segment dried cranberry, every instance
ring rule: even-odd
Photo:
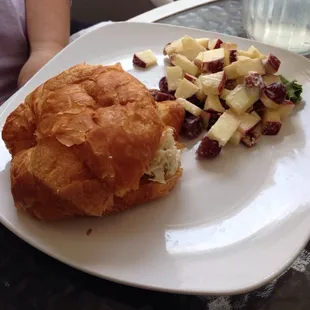
[[[192,115],[185,117],[181,130],[181,135],[189,139],[193,139],[198,137],[201,133],[203,129],[203,122],[201,118],[200,117],[196,117]]]
[[[253,88],[257,87],[262,90],[263,89],[266,87],[265,83],[261,75],[255,72],[250,72],[249,74],[245,76],[245,85],[249,88]]]
[[[261,117],[263,117],[264,112],[265,108],[265,106],[261,100],[256,101],[253,105],[253,110]]]
[[[153,97],[155,101],[159,102],[171,100],[175,100],[175,97],[171,95],[160,91],[156,89],[150,89],[149,91],[150,93]]]
[[[229,90],[233,90],[237,85],[236,80],[226,80],[224,88],[225,88]]]
[[[166,77],[165,76],[161,78],[159,82],[159,88],[161,92],[167,93],[169,92],[168,87],[168,85]]]
[[[269,57],[263,61],[263,62],[265,66],[266,73],[273,74],[275,74],[278,70],[281,64],[281,62],[276,56],[271,53],[267,56]]]
[[[229,107],[226,103],[226,101],[220,98],[221,105],[223,106],[226,111],[227,109],[228,111]]]
[[[241,141],[246,147],[250,148],[256,145],[259,141],[261,137],[262,133],[262,129],[261,125],[258,125],[251,130],[243,137],[242,137]]]
[[[174,97],[174,101],[176,99],[175,96],[175,92],[177,91],[170,91],[167,93]]]
[[[247,146],[246,147],[250,148],[256,145],[258,141],[259,140],[254,137],[255,136],[249,135],[245,135],[247,136],[242,137],[241,141],[243,145]]]
[[[202,64],[202,69],[201,69],[203,73],[216,73],[222,71],[224,66],[224,62],[223,59],[219,59],[211,62],[205,63]]]
[[[207,131],[211,129],[211,128],[217,121],[221,115],[221,113],[210,113],[209,123],[208,124]]]
[[[201,140],[201,141],[199,146],[196,152],[197,158],[202,159],[210,159],[216,157],[220,154],[222,148],[216,140],[212,140],[206,136]]]
[[[191,97],[186,99],[195,105],[202,109],[204,108],[204,102],[202,102],[194,95]]]
[[[230,50],[229,59],[230,63],[236,62],[237,60],[237,56],[236,52],[238,51],[235,50]]]
[[[287,93],[285,86],[281,83],[273,83],[266,87],[265,92],[266,96],[270,99],[279,104],[280,104],[285,100]]]
[[[264,125],[262,134],[265,135],[273,136],[278,134],[281,128],[282,124],[278,122],[266,122]]]

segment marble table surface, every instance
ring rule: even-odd
[[[310,242],[291,267],[278,278],[262,288],[247,294],[232,297],[226,296],[216,297],[180,295],[149,291],[116,284],[91,276],[67,266],[33,248],[17,237],[0,224],[0,310],[100,310],[225,310],[237,309],[250,310],[310,310]],[[236,0],[220,0],[169,17],[158,22],[193,27],[241,36],[246,36],[240,19],[241,2]]]

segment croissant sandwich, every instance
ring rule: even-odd
[[[80,216],[100,216],[119,211],[160,198],[168,194],[176,184],[182,173],[180,159],[181,155],[176,140],[184,119],[184,108],[174,101],[156,103],[146,87],[131,75],[123,70],[120,63],[112,66],[90,65],[84,63],[75,66],[47,81],[26,97],[24,102],[8,116],[2,132],[2,137],[12,156],[11,167],[11,187],[15,205],[18,209],[22,209],[35,218],[49,220]]]

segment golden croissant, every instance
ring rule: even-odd
[[[85,216],[99,216],[123,210],[167,195],[175,185],[182,174],[180,150],[176,141],[184,118],[184,108],[175,101],[170,101],[157,103],[143,84],[131,75],[123,70],[120,63],[112,66],[90,65],[83,63],[69,69],[42,84],[26,97],[25,101],[8,116],[2,132],[2,137],[12,156],[11,167],[11,187],[15,205],[37,219],[54,220],[68,217]]]

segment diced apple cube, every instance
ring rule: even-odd
[[[277,109],[279,108],[279,104],[278,104],[271,99],[267,97],[265,93],[262,93],[260,100],[261,100],[266,108],[273,109]]]
[[[264,113],[263,122],[263,135],[277,135],[280,130],[282,125],[280,116],[277,110],[271,109],[266,109]]]
[[[204,102],[206,99],[206,94],[204,92],[202,83],[200,77],[197,79],[196,79],[194,83],[199,89],[196,93],[196,97],[202,102]]]
[[[248,48],[248,52],[251,54],[251,58],[261,58],[261,54],[259,50],[255,47],[253,45]]]
[[[229,138],[229,143],[233,144],[234,145],[239,145],[242,137],[242,135],[237,129],[237,132],[236,130],[230,139]]]
[[[263,79],[266,85],[268,86],[273,83],[280,83],[281,81],[280,77],[279,75],[267,74],[263,76]]]
[[[254,111],[249,114],[250,113],[245,113],[240,116],[239,115],[240,122],[240,126],[239,124],[238,130],[243,136],[245,135],[253,129],[261,120],[260,116]]]
[[[223,48],[218,48],[220,49],[210,50],[203,52],[202,57],[201,72],[204,73],[215,73],[223,70],[224,64],[224,58],[225,54]],[[197,58],[196,61],[197,63]]]
[[[231,111],[227,110],[222,114],[218,120],[211,128],[208,132],[207,135],[211,140],[215,140],[219,142],[219,145],[224,146],[229,140],[237,129],[240,123],[240,121],[237,116],[233,113]]]
[[[204,110],[210,112],[217,112],[221,113],[225,112],[225,108],[223,107],[221,103],[218,95],[209,94],[206,99],[204,107]]]
[[[189,36],[185,36],[182,40],[183,45],[183,49],[181,53],[183,55],[191,61],[193,61],[200,52],[204,52],[206,49],[198,43],[197,44],[196,40]]]
[[[183,46],[182,42],[182,38],[179,39],[171,43],[169,43],[164,47],[163,54],[166,55],[170,56],[171,55],[174,53],[178,53],[182,50]]]
[[[236,55],[237,61],[241,60],[252,59],[249,57],[245,56],[241,56],[237,55],[237,57]]]
[[[219,46],[222,48],[232,50],[237,50],[238,46],[236,43],[226,42],[224,43],[223,43]]]
[[[175,100],[184,106],[185,111],[186,111],[197,117],[201,115],[203,111],[203,110],[198,107],[187,100],[182,98],[179,98]]]
[[[261,59],[265,58],[265,55],[261,54],[259,50],[255,47],[253,45],[249,47],[247,51],[242,50],[238,50],[237,52],[237,56],[241,56],[248,57],[253,59],[257,58]]]
[[[204,75],[200,76],[200,78],[205,94],[213,94],[220,95],[225,85],[226,80],[226,76],[224,72],[222,71],[217,73],[206,75]]]
[[[263,60],[263,65],[264,63],[266,73],[269,74],[274,74],[278,71],[281,64],[281,62],[276,56],[271,53],[268,56],[268,58]]]
[[[237,44],[231,43],[222,43],[220,47],[223,48],[224,48],[224,66],[226,66],[233,62],[237,61],[236,51],[237,49]]]
[[[178,66],[169,66],[167,67],[166,68],[166,77],[168,85],[168,89],[169,91],[173,91],[177,89],[179,85],[183,78],[183,73],[182,69]]]
[[[260,115],[255,111],[254,110],[250,112],[250,116],[251,115],[260,121],[261,119]]]
[[[235,89],[231,91],[231,92],[226,98],[226,103],[236,114],[240,115],[244,113],[258,100],[260,96],[260,92],[259,89],[251,89],[253,90],[248,89],[243,85],[237,85]]]
[[[285,120],[291,113],[294,108],[295,108],[295,104],[289,100],[285,100],[279,107],[277,111],[279,113],[281,121]]]
[[[209,43],[209,38],[198,38],[197,37],[196,42],[202,46],[206,49],[208,49]]]
[[[262,75],[265,74],[265,70],[262,62],[261,59],[246,59],[244,60],[240,60],[229,65],[225,67],[224,68],[225,74],[226,72],[227,79],[235,79],[239,77],[239,76],[243,76],[247,75],[250,71],[253,71],[257,73]]]
[[[227,96],[231,93],[231,90],[229,90],[225,88],[223,88],[223,89],[220,96],[221,99],[226,101]]]
[[[239,76],[236,80],[237,85],[240,85],[245,84],[245,76]]]
[[[236,55],[237,53],[237,58],[240,57],[252,58],[252,54],[250,52],[242,50],[237,50]]]
[[[194,63],[199,69],[201,72],[203,57],[203,53],[205,52],[200,52],[196,57],[193,62],[194,62]]]
[[[170,56],[170,60],[173,65],[178,66],[185,72],[183,73],[187,73],[191,75],[196,76],[198,72],[198,67],[192,62],[188,60],[185,56],[177,54],[173,54]]]
[[[149,49],[138,53],[135,53],[133,57],[133,64],[142,68],[146,68],[151,66],[157,64],[157,58],[155,54],[154,54],[152,50]]]
[[[207,130],[209,126],[210,117],[210,113],[209,113],[205,111],[203,111],[200,116],[202,118],[204,126],[204,130],[205,129]]]
[[[192,97],[199,89],[196,85],[184,78],[180,83],[177,89],[176,88],[175,97],[178,98],[182,98],[186,99]]]
[[[224,42],[220,39],[214,39],[209,41],[209,46],[207,47],[211,50],[216,49],[218,49],[222,46],[220,45]]]

